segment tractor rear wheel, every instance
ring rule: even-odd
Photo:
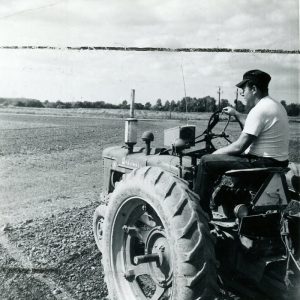
[[[213,299],[218,290],[213,241],[209,231],[207,215],[200,209],[198,196],[190,190],[185,182],[158,167],[147,167],[136,169],[119,183],[112,194],[106,211],[103,229],[102,262],[110,299],[135,300],[151,299],[156,300],[182,300]]]

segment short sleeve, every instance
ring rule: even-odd
[[[245,133],[257,136],[260,134],[264,127],[264,115],[261,110],[257,109],[257,107],[254,107],[248,114],[247,119],[246,117],[245,125],[243,131]]]

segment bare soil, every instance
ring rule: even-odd
[[[68,115],[49,110],[31,114],[26,110],[0,111],[0,299],[106,299],[107,293],[103,278],[103,272],[100,262],[101,256],[94,243],[91,223],[94,209],[99,205],[102,180],[101,168],[102,164],[101,151],[108,146],[123,143],[124,123],[123,119],[106,119],[91,113],[74,113]],[[139,120],[139,136],[146,130],[152,130],[155,136],[154,146],[162,144],[163,135],[161,130],[176,126],[182,122],[177,120]],[[297,123],[291,123],[291,160],[299,162],[299,131]],[[202,132],[207,122],[207,115],[204,119],[191,122],[196,125],[198,133]],[[236,123],[229,128],[236,138],[240,132]]]

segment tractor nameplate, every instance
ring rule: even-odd
[[[126,166],[132,168],[140,168],[141,166],[140,164],[134,161],[128,160],[130,159],[122,158],[121,164],[124,166]]]

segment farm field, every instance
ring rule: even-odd
[[[104,111],[44,109],[0,108],[0,115],[0,291],[1,299],[103,299],[107,296],[100,262],[101,256],[94,243],[91,223],[94,209],[99,205],[102,179],[101,168],[101,154],[104,147],[123,144],[124,136],[124,118],[128,117],[126,111],[116,119],[116,112]],[[186,116],[181,115],[181,120],[168,120],[168,115],[162,114],[155,120],[156,115],[140,113],[140,118],[151,118],[151,120],[139,120],[138,137],[145,131],[150,130],[154,133],[155,139],[152,146],[163,145],[163,130],[185,123]],[[291,137],[290,144],[290,160],[300,163],[299,142],[300,133],[299,123],[294,120],[290,124]],[[190,122],[196,125],[198,135],[204,130],[210,114],[189,114]],[[236,138],[240,133],[238,123],[232,123],[227,130]],[[222,122],[219,126],[220,131],[226,123]],[[141,139],[137,145],[142,145]]]

